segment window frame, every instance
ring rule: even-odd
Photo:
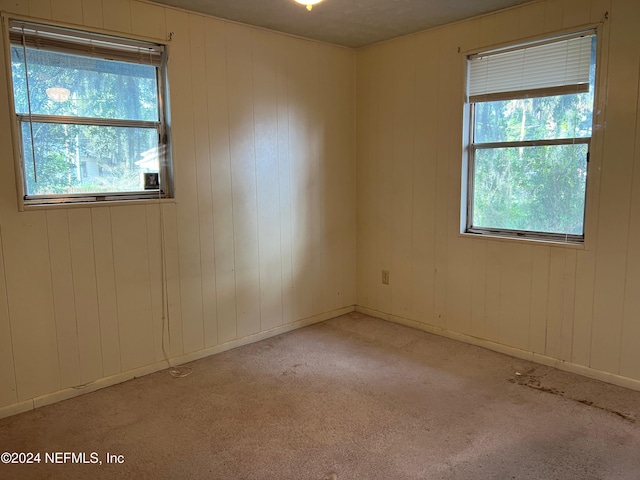
[[[19,211],[39,207],[88,206],[103,204],[174,199],[173,169],[170,127],[168,74],[168,42],[129,34],[125,36],[110,31],[74,26],[48,20],[44,22],[38,19],[16,15],[2,13],[5,64],[7,79],[14,162]],[[11,60],[11,47],[16,44],[10,38],[10,27],[12,22],[29,24],[56,31],[68,31],[70,38],[85,39],[94,36],[99,39],[114,41],[114,50],[129,45],[147,44],[161,48],[160,61],[153,65],[156,75],[158,101],[158,121],[133,120],[24,113],[17,113],[14,94],[13,75]],[[27,195],[25,160],[23,151],[22,127],[24,122],[31,123],[66,124],[75,126],[92,125],[109,127],[142,128],[155,128],[158,134],[159,166],[160,185],[158,189],[121,192],[96,192],[41,195]],[[59,49],[43,47],[44,51],[60,51]],[[77,55],[82,53],[68,52]],[[123,61],[115,57],[115,61]]]
[[[465,70],[467,77],[465,84],[465,108],[463,133],[465,152],[463,165],[460,233],[476,236],[496,237],[506,239],[530,240],[536,242],[546,242],[555,244],[578,245],[585,245],[587,236],[587,214],[590,192],[589,185],[595,181],[592,177],[594,175],[591,161],[594,137],[597,131],[596,126],[598,92],[601,87],[599,79],[600,52],[602,36],[601,24],[595,24],[552,34],[548,34],[525,41],[513,42],[493,47],[464,52]],[[595,59],[596,69],[594,80],[592,123],[591,137],[579,137],[500,142],[475,142],[475,112],[478,101],[471,101],[467,90],[469,70],[469,60],[480,52],[507,51],[525,48],[530,44],[549,43],[580,34],[588,34],[596,37]],[[475,156],[478,150],[496,148],[511,148],[565,145],[576,145],[587,144],[586,164],[585,197],[583,215],[583,231],[581,235],[539,231],[473,226]],[[551,87],[532,90],[533,94],[516,97],[523,99],[537,97],[555,96],[564,93],[573,93],[562,87]],[[500,94],[492,94],[494,102],[500,100]]]

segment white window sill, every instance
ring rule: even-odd
[[[68,202],[41,204],[22,204],[20,210],[23,211],[46,210],[58,209],[81,208],[102,207],[113,206],[144,205],[173,204],[177,203],[176,198],[165,198],[161,199],[155,198],[146,198],[144,199],[137,199],[117,200],[101,201],[79,202]]]
[[[579,250],[587,250],[584,242],[564,242],[552,239],[539,239],[523,237],[518,237],[506,235],[473,233],[467,232],[461,232],[458,237],[467,239],[471,238],[505,242],[517,242],[521,244],[526,244],[540,246],[562,247],[565,248]]]

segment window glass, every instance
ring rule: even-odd
[[[143,65],[30,48],[26,48],[26,63],[29,74],[29,86],[32,114],[71,116],[149,121],[158,121],[158,92],[155,67],[151,65]],[[16,113],[27,114],[29,110],[25,69],[24,48],[14,44],[11,48],[11,55]],[[55,97],[52,87],[68,91],[68,97]]]
[[[168,102],[161,97],[165,90],[165,47],[157,44],[11,19],[9,23],[10,54],[15,120],[23,181],[19,189],[23,204],[40,204],[66,202],[86,202],[124,198],[128,199],[172,196],[165,107]]]
[[[555,83],[538,85],[529,81],[525,90],[513,89],[503,92],[485,86],[485,77],[491,79],[491,85],[501,85],[501,72],[508,72],[511,84],[524,85],[527,73],[542,65],[540,55],[527,55],[531,51],[541,50],[539,46],[506,49],[510,53],[492,63],[492,52],[470,56],[470,85],[475,85],[476,95],[470,95],[471,122],[469,152],[467,232],[557,238],[562,235],[574,242],[584,239],[585,200],[590,141],[592,130],[595,83],[595,34],[586,31],[566,39],[544,43],[544,48],[554,52],[556,64],[577,65],[576,84],[567,83],[563,75],[538,75],[543,80],[554,79]],[[472,68],[476,58],[481,68]],[[571,50],[562,46],[570,44],[577,48]],[[510,64],[505,59],[514,58]]]
[[[593,92],[579,94],[572,94],[477,103],[475,110],[475,143],[481,143],[543,140],[567,138],[586,138],[591,136],[592,122]]]
[[[143,172],[159,172],[158,140],[155,128],[118,127],[53,123],[33,123],[33,151],[31,147],[31,126],[25,121],[22,125],[22,136],[24,144],[27,195],[50,195],[119,192],[133,192],[144,190]]]
[[[491,229],[502,229],[582,235],[583,231],[588,145],[584,144],[529,147],[478,149],[475,155],[473,213],[474,224]]]

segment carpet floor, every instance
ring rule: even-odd
[[[536,479],[587,480],[640,478],[640,393],[620,388],[356,313],[350,314],[191,363],[192,375],[173,379],[166,370],[0,421],[0,452],[40,452],[41,464],[0,464],[1,479],[242,479],[277,480],[418,479]],[[73,463],[63,452],[84,453],[87,464]]]

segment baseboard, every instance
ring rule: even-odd
[[[634,390],[640,391],[640,381],[577,364],[460,333],[402,317],[359,306],[350,306],[306,318],[262,332],[212,347],[170,359],[172,366],[180,365],[236,348],[245,345],[324,321],[355,311],[371,316],[474,345],[515,357],[595,379]],[[168,368],[166,360],[139,368],[100,379],[82,387],[65,389],[6,406],[0,408],[0,419],[26,412],[37,408],[85,394]]]
[[[595,379],[633,390],[640,391],[640,380],[630,378],[595,369],[556,358],[527,351],[479,338],[455,332],[439,327],[419,322],[402,317],[359,306],[355,306],[356,311],[367,315],[414,328],[491,350],[514,357],[526,360]]]
[[[40,396],[0,408],[0,418],[4,418],[88,393],[168,368],[167,361],[161,361],[139,368],[100,379],[81,387],[69,388]],[[170,359],[171,365],[180,365],[213,355],[255,342],[337,317],[354,311],[356,307],[352,305],[321,314],[309,317],[265,331],[239,339]]]

